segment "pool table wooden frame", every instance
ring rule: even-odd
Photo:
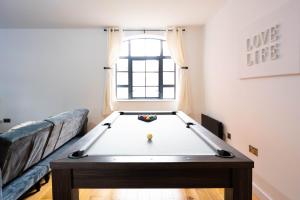
[[[212,155],[176,156],[89,156],[78,159],[74,159],[66,158],[51,162],[53,181],[52,180],[53,200],[79,200],[78,188],[225,188],[224,200],[252,200],[252,169],[254,166],[254,162],[232,147],[221,140],[211,133],[205,133],[206,137],[223,149],[230,151],[236,156],[233,158],[223,158]],[[93,134],[88,134],[71,147],[76,150],[93,138]]]

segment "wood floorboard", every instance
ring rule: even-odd
[[[80,189],[80,200],[223,200],[224,190],[219,188],[214,189]],[[42,186],[41,191],[25,199],[27,200],[52,200],[52,193],[51,178],[49,183]],[[257,197],[253,196],[252,200],[259,200]]]

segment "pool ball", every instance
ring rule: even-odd
[[[147,139],[150,140],[152,140],[153,136],[151,133],[148,133],[147,135]]]

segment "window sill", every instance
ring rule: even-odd
[[[120,99],[116,100],[116,102],[174,102],[177,100],[175,99]]]

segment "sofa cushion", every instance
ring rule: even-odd
[[[32,167],[21,176],[17,178],[12,181],[6,186],[4,186],[3,191],[3,199],[8,200],[15,200],[19,198],[27,191],[44,176],[49,172],[49,168],[46,166],[39,166],[35,165],[37,166]]]
[[[64,122],[62,118],[53,118],[45,120],[46,121],[53,124],[53,128],[49,135],[49,136],[46,147],[45,148],[42,158],[44,158],[46,157],[54,151],[55,147],[62,129]]]
[[[57,149],[53,152],[46,158],[40,161],[37,165],[50,167],[50,162],[51,162],[58,159],[67,158],[69,154],[70,154],[76,150],[78,150],[73,148],[72,149],[73,145],[82,137],[77,137],[79,136],[75,137],[66,143],[58,149]]]
[[[42,159],[42,157],[46,144],[49,134],[50,133],[52,128],[52,124],[50,124],[50,126],[46,129],[42,130],[36,134],[35,135],[33,138],[32,143],[32,147],[30,155],[27,161],[26,165],[24,169],[25,170],[37,163]]]
[[[50,131],[52,127],[52,124],[43,121],[39,121],[22,127],[10,130],[0,135],[0,167],[2,171],[2,180],[4,185],[19,175],[25,170],[39,161],[40,161],[47,139]]]
[[[57,149],[63,145],[65,143],[74,137],[79,133],[82,128],[87,117],[89,111],[86,109],[78,109],[71,111],[62,113],[58,115],[51,117],[45,120],[53,122],[56,125],[62,122],[63,122],[59,135],[54,148],[53,150]],[[48,149],[45,155],[49,154]],[[56,137],[56,133],[53,137]],[[50,137],[52,137],[51,133]],[[53,141],[52,144],[49,145],[53,145]]]

